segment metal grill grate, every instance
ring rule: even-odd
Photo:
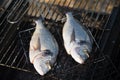
[[[35,24],[34,24],[30,18],[31,17],[37,16],[41,15],[45,17],[45,21],[44,23],[51,32],[55,37],[57,39],[59,46],[60,44],[60,49],[57,61],[54,66],[54,67],[46,76],[42,77],[40,77],[41,80],[44,79],[52,79],[54,80],[59,79],[64,80],[83,79],[87,78],[93,80],[104,80],[112,75],[114,75],[114,73],[117,77],[119,72],[118,72],[114,65],[111,61],[109,57],[106,57],[104,54],[100,55],[101,51],[100,51],[102,48],[104,44],[100,44],[103,38],[104,32],[110,33],[110,29],[107,28],[106,25],[110,18],[113,7],[118,5],[118,4],[117,0],[85,0],[34,0],[30,0],[29,2],[26,0],[14,0],[4,12],[3,14],[0,14],[0,46],[1,44],[0,51],[0,65],[5,66],[19,70],[36,73],[35,69],[33,68],[32,64],[29,63],[28,53],[30,39],[34,31]],[[67,55],[65,50],[63,48],[62,32],[62,28],[65,20],[65,12],[67,12],[68,11],[72,11],[74,16],[78,20],[85,26],[92,35],[93,39],[95,39],[94,41],[94,45],[92,53],[93,53],[92,57],[87,61],[85,65],[81,65],[76,63],[71,57]],[[101,77],[102,71],[102,69],[106,69],[106,67],[107,67],[111,68],[104,71],[109,73],[103,77]],[[110,70],[115,71],[113,72],[109,72]],[[88,74],[91,73],[93,74]]]

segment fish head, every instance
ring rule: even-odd
[[[83,45],[82,43],[82,45],[78,43],[74,44],[71,50],[71,55],[75,61],[81,64],[85,64],[84,63],[87,58],[89,58],[89,49],[88,51],[89,47],[87,45]]]
[[[51,52],[50,52],[46,50],[45,51],[41,51],[40,55],[37,55],[34,59],[33,64],[37,72],[41,75],[45,75],[51,68],[52,64],[51,60],[52,60]]]

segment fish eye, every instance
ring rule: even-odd
[[[52,55],[52,52],[49,50],[44,50],[44,54],[47,55]]]

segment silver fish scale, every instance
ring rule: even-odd
[[[82,29],[83,26],[78,23],[75,22],[75,20],[71,20],[70,23],[70,25],[74,25],[75,26],[71,26],[69,27],[73,27],[75,31],[75,36],[76,40],[79,40],[90,41],[90,38],[83,28]]]
[[[40,29],[40,34],[39,32],[40,35],[39,36],[40,38],[41,50],[46,50],[47,49],[54,53],[55,54],[59,53],[58,52],[58,44],[57,46],[56,41],[51,34],[47,29]]]

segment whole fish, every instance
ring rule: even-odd
[[[41,20],[42,19],[39,19],[35,21],[36,25],[36,28],[34,32],[30,42],[29,55],[30,61],[34,66],[34,67],[39,74],[42,75],[46,74],[52,67],[56,60],[58,53],[58,45],[55,39],[52,35],[48,30],[48,29],[45,28]]]
[[[63,28],[63,35],[64,45],[66,50],[68,54],[72,56],[75,61],[81,64],[83,64],[88,57],[89,57],[89,53],[90,53],[92,49],[92,45],[93,41],[90,36],[86,29],[85,28],[85,27],[78,23],[73,16],[71,12],[67,12],[69,13],[66,13],[67,20],[66,21]]]

